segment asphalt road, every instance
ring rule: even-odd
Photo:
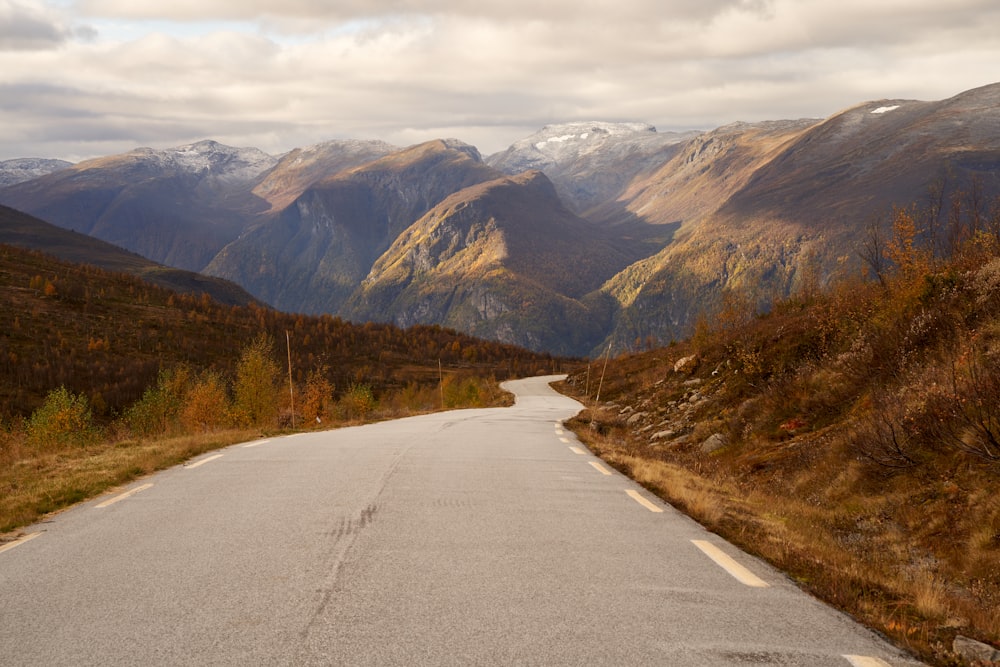
[[[916,664],[865,629],[798,590],[785,576],[739,551],[602,464],[559,425],[581,406],[549,389],[546,378],[509,383],[519,400],[514,408],[459,411],[235,445],[119,489],[27,529],[28,540],[0,551],[0,665],[786,665],[860,667]]]

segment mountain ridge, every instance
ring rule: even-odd
[[[585,122],[550,125],[490,156],[457,139],[441,139],[400,149],[380,142],[327,142],[272,158],[233,155],[220,145],[205,141],[162,153],[158,168],[148,150],[81,164],[0,189],[0,201],[60,225],[98,236],[161,262],[235,280],[261,300],[288,311],[374,317],[362,300],[396,281],[407,253],[431,252],[425,240],[402,252],[396,245],[434,209],[468,188],[538,170],[554,190],[560,209],[524,180],[503,189],[506,197],[523,200],[518,224],[508,215],[502,227],[487,228],[490,206],[513,212],[519,204],[490,202],[478,192],[474,238],[462,262],[448,256],[449,271],[438,272],[454,299],[418,314],[413,304],[397,303],[405,312],[378,311],[378,317],[412,319],[436,313],[456,326],[474,326],[506,342],[557,345],[560,351],[586,355],[608,347],[626,349],[645,339],[666,342],[688,334],[700,313],[711,313],[732,292],[752,292],[763,309],[772,298],[862,267],[857,250],[869,228],[895,206],[926,205],[933,192],[940,203],[973,192],[985,202],[1000,193],[1000,84],[991,84],[936,102],[890,99],[863,102],[824,118],[735,123],[699,133],[660,133],[649,124]],[[551,317],[587,323],[588,333],[557,342],[542,309],[516,314],[528,302],[551,304]],[[572,242],[597,243],[593,228],[603,229],[603,251],[617,272],[609,276],[597,261],[582,261]],[[532,252],[539,233],[568,214],[576,217],[563,244],[550,241],[547,253]],[[571,288],[552,279],[562,265],[577,283]],[[484,266],[494,266],[493,282],[484,282]],[[488,326],[471,316],[504,319]],[[529,249],[512,253],[519,242]]]

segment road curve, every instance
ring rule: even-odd
[[[518,399],[512,408],[455,411],[370,425],[245,443],[212,453],[71,509],[24,531],[31,538],[0,552],[0,664],[9,665],[788,665],[877,667],[917,664],[857,624],[801,592],[780,573],[746,555],[655,498],[590,455],[560,424],[579,410],[581,405],[550,390],[548,377],[506,383]]]

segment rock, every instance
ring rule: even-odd
[[[675,373],[680,373],[689,374],[695,370],[698,363],[698,359],[697,355],[689,355],[691,356],[684,357],[675,362],[673,369]]]
[[[654,433],[651,437],[653,441],[654,441],[666,438],[672,438],[677,433],[672,430],[664,430]]]
[[[648,414],[646,412],[636,412],[629,417],[626,422],[627,425],[631,426],[639,422],[643,418]]]
[[[987,644],[972,639],[958,634],[953,641],[953,652],[970,661],[977,661],[993,662],[1000,661],[1000,651]]]
[[[717,433],[712,435],[702,443],[700,448],[702,453],[709,454],[722,449],[726,447],[728,443],[728,437],[721,433]]]
[[[624,408],[620,410],[619,414],[624,415],[630,413],[634,411],[634,408],[631,406],[625,406]]]

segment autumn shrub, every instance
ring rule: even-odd
[[[278,391],[277,380],[279,373],[279,367],[273,356],[274,341],[264,333],[256,337],[242,352],[236,368],[236,377],[234,385],[234,414],[239,424],[246,427],[272,427],[276,425],[278,414]]]
[[[318,424],[331,415],[334,405],[333,391],[334,387],[328,378],[328,370],[324,366],[309,373],[305,387],[302,393],[300,412],[306,424]]]
[[[231,424],[231,410],[225,384],[218,372],[206,371],[195,381],[185,395],[179,415],[182,426],[189,432],[204,432],[218,430]]]
[[[48,394],[43,405],[33,413],[27,423],[26,433],[28,445],[41,450],[52,450],[67,446],[83,446],[94,443],[100,436],[100,432],[94,424],[91,410],[85,396],[74,394],[62,386]]]
[[[346,420],[364,420],[375,410],[377,403],[371,386],[366,384],[352,384],[347,391],[340,398],[338,403],[340,411]]]
[[[144,436],[169,433],[178,421],[180,413],[184,405],[184,398],[191,381],[191,370],[185,366],[181,366],[176,369],[161,371],[157,379],[156,385],[146,389],[141,399],[128,408],[123,416],[123,420],[131,433],[135,435]]]

